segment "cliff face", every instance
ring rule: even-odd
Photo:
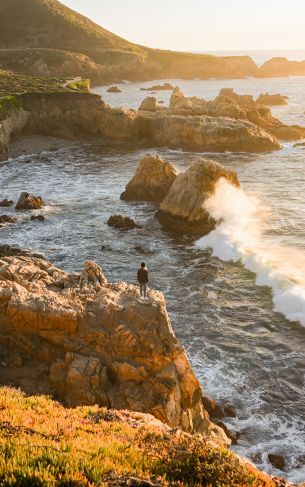
[[[45,391],[52,390],[65,402],[72,406],[96,403],[107,407],[151,413],[166,424],[191,432],[200,432],[218,442],[227,442],[224,432],[211,423],[202,404],[202,390],[191,368],[183,348],[174,334],[167,313],[163,294],[150,290],[148,303],[139,301],[139,293],[135,287],[126,283],[109,284],[100,268],[92,262],[86,263],[84,272],[80,275],[69,275],[44,260],[28,256],[7,256],[0,259],[0,341],[12,349],[15,362],[2,374],[1,380],[5,382],[5,373],[19,383],[33,388],[45,385]],[[44,377],[35,383],[35,373],[43,365]],[[25,370],[23,375],[20,361],[25,363]],[[29,372],[31,361],[35,372]],[[14,363],[19,365],[18,370],[14,372]]]

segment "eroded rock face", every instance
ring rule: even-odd
[[[148,154],[139,162],[135,175],[127,185],[125,192],[122,192],[121,199],[131,201],[144,201],[161,202],[167,194],[177,176],[178,172],[172,164],[163,161],[162,158],[156,155]]]
[[[154,97],[146,97],[142,102],[139,108],[140,111],[149,111],[154,112],[158,110],[160,108],[157,99]]]
[[[156,418],[173,427],[178,426],[187,432],[199,431],[219,442],[227,441],[221,429],[211,423],[202,405],[202,390],[190,366],[183,348],[175,336],[169,320],[163,295],[156,291],[149,290],[149,304],[139,303],[138,288],[126,283],[108,284],[100,267],[93,262],[87,262],[82,274],[67,274],[44,260],[26,256],[10,256],[0,258],[0,321],[1,341],[23,354],[29,360],[34,359],[44,366],[54,393],[71,406],[79,404],[98,404],[117,409],[126,409],[153,414]]]
[[[236,172],[226,168],[220,164],[214,161],[205,159],[199,159],[193,163],[189,169],[184,173],[180,173],[171,187],[169,192],[160,205],[160,210],[157,214],[158,219],[162,225],[170,228],[180,233],[184,233],[196,235],[201,235],[208,232],[214,227],[215,223],[209,216],[204,206],[205,202],[214,191],[217,183],[221,178],[225,178],[228,182],[239,187],[239,183]]]
[[[16,210],[28,210],[39,209],[46,205],[45,204],[43,200],[40,196],[35,196],[31,194],[26,192],[22,192],[16,204]]]

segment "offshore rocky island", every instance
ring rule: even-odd
[[[238,434],[226,427],[224,418],[235,414],[232,405],[221,406],[206,396],[188,360],[185,349],[175,335],[162,292],[150,290],[148,304],[140,302],[137,287],[126,282],[110,283],[101,267],[89,260],[81,272],[66,272],[30,250],[19,247],[0,242],[0,444],[6,453],[0,464],[0,485],[111,485],[150,486],[173,485],[287,486],[292,484],[284,479],[261,472],[248,461],[227,449],[238,440]],[[249,95],[240,95],[230,88],[222,89],[214,100],[185,96],[179,87],[165,87],[172,92],[169,107],[161,106],[153,95],[146,97],[137,110],[114,108],[90,91],[90,85],[117,83],[123,80],[149,80],[165,78],[233,78],[296,75],[305,74],[304,63],[273,59],[260,68],[249,58],[196,55],[149,49],[124,41],[53,0],[2,0],[0,7],[0,23],[0,161],[9,161],[21,140],[25,140],[35,148],[34,136],[41,136],[43,151],[59,141],[60,146],[77,141],[101,140],[120,147],[130,144],[148,152],[153,147],[196,152],[224,153],[228,152],[267,153],[280,150],[283,143],[302,141],[305,136],[305,126],[286,124],[273,115],[270,107],[287,103],[284,97],[262,94],[256,99]],[[202,236],[215,229],[217,222],[205,209],[205,203],[214,193],[219,182],[224,180],[237,189],[241,186],[236,172],[211,159],[198,156],[185,172],[156,155],[145,153],[120,199],[131,205],[146,201],[155,204],[155,218],[165,233],[192,238]],[[48,204],[39,197],[23,192],[15,210],[39,210]],[[8,188],[1,188],[0,207],[13,207]],[[282,456],[269,454],[269,461],[279,470],[284,468]],[[4,226],[23,224],[18,218],[1,215]],[[32,152],[21,141],[21,154]]]

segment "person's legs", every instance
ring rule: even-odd
[[[144,284],[140,283],[140,296],[143,297],[143,285]]]
[[[143,287],[144,299],[146,299],[147,291],[147,284],[145,283],[144,282]]]

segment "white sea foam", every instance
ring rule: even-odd
[[[196,243],[200,249],[211,248],[214,256],[226,261],[239,261],[248,269],[256,274],[256,283],[261,286],[265,285],[272,288],[273,295],[274,309],[282,314],[291,321],[298,321],[305,326],[305,257],[299,250],[279,245],[266,236],[266,210],[262,207],[257,199],[247,194],[242,189],[234,187],[222,178],[217,185],[215,193],[210,197],[205,206],[209,213],[218,223],[215,229]]]

